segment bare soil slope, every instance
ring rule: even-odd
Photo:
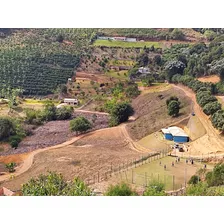
[[[66,179],[70,180],[77,176],[78,176],[85,180],[93,178],[93,175],[97,175],[98,171],[101,174],[111,169],[111,165],[116,166],[133,159],[139,158],[140,153],[133,149],[130,144],[126,139],[121,128],[119,126],[114,128],[106,129],[90,134],[82,139],[79,140],[73,144],[62,147],[44,151],[37,154],[34,158],[32,166],[29,170],[16,177],[12,180],[0,184],[0,186],[4,186],[12,190],[16,190],[20,189],[21,185],[26,182],[32,177],[34,177],[42,173],[46,173],[48,171],[52,171],[61,172]]]
[[[130,135],[134,140],[138,140],[160,129],[169,125],[177,122],[188,116],[191,110],[191,99],[186,96],[184,92],[178,89],[171,88],[171,89],[164,91],[154,93],[150,93],[138,96],[133,102],[132,105],[135,111],[134,117],[136,118],[136,121],[127,125],[127,128]],[[180,111],[180,115],[175,118],[170,117],[167,113],[166,101],[169,97],[174,95],[179,98],[182,107]]]

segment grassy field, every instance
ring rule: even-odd
[[[109,65],[120,66],[133,66],[135,62],[132,60],[110,60],[109,63]]]
[[[142,145],[144,147],[154,150],[159,151],[168,149],[174,143],[171,141],[165,140],[161,132],[156,132],[154,133],[149,135],[145,137],[138,141],[138,144]]]
[[[106,75],[110,77],[116,78],[122,80],[127,80],[128,78],[128,74],[127,76],[128,71],[127,70],[123,70],[118,72],[116,71],[112,71],[106,72]]]
[[[160,48],[161,46],[159,42],[131,42],[117,41],[101,40],[96,40],[93,45],[96,46],[114,47],[131,48],[144,48],[146,45],[146,47],[150,47],[154,46],[156,48]]]
[[[150,161],[150,162],[140,166],[133,169],[133,182],[138,186],[144,186],[154,180],[158,180],[163,183],[164,183],[166,187],[164,188],[167,190],[173,190],[181,188],[185,183],[185,174],[186,176],[186,182],[189,181],[190,177],[196,173],[200,168],[203,168],[203,163],[198,162],[194,162],[194,164],[186,164],[186,163],[185,159],[181,159],[179,160],[181,161],[176,163],[175,158],[176,157],[166,157],[158,160]],[[130,183],[132,182],[132,171],[130,170],[119,174],[121,179]],[[212,165],[207,165],[207,169],[212,169]],[[164,169],[164,165],[166,165],[166,170]],[[172,162],[174,162],[174,166],[172,166]],[[160,164],[161,161],[161,166]]]

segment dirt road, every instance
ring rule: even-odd
[[[190,97],[194,103],[193,108],[195,114],[199,119],[203,125],[206,130],[206,134],[198,139],[189,144],[189,149],[188,153],[191,155],[198,155],[198,156],[202,155],[218,153],[224,153],[224,137],[220,135],[218,131],[213,127],[211,121],[210,121],[208,116],[204,114],[201,108],[197,103],[196,101],[196,97],[194,92],[188,88],[183,86],[179,86],[173,85],[175,89],[180,89],[184,91],[186,95]]]
[[[59,144],[55,146],[38,149],[27,154],[23,157],[24,159],[20,166],[19,166],[13,174],[8,174],[0,176],[0,182],[3,181],[8,180],[13,177],[18,176],[23,173],[27,171],[32,166],[34,159],[35,156],[40,153],[45,151],[50,150],[56,149],[71,145],[73,144],[80,139],[88,136],[98,132],[105,132],[105,130],[119,129],[121,132],[124,137],[125,141],[130,145],[131,149],[139,153],[149,152],[150,150],[143,147],[134,142],[130,137],[126,129],[126,124],[121,124],[120,126],[111,128],[106,128],[98,130],[88,133],[72,138],[72,139],[61,144]],[[8,160],[10,159],[10,155],[6,157],[4,157]],[[19,156],[21,157],[24,154],[18,155]]]

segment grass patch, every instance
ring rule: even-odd
[[[185,159],[181,159],[178,163],[175,162],[176,158],[174,157],[166,157],[158,160],[154,160],[154,158],[150,158],[150,162],[140,166],[133,169],[133,176],[134,184],[138,185],[139,186],[145,186],[146,182],[148,184],[154,180],[158,180],[163,183],[165,184],[165,189],[167,190],[171,190],[181,188],[185,183],[185,168],[186,170],[186,181],[188,182],[192,175],[194,175],[197,171],[198,170],[203,167],[203,163],[198,162],[194,162],[194,165],[188,164],[186,164]],[[133,181],[132,180],[132,171],[127,171],[126,173],[122,173],[120,174],[122,179],[125,180],[125,179],[129,182]],[[212,166],[207,164],[207,169],[212,169],[213,167]],[[164,165],[166,165],[166,170],[164,169]],[[174,162],[174,166],[172,166],[172,162]],[[161,166],[160,164],[161,161]]]
[[[131,48],[144,48],[146,45],[146,47],[150,47],[154,46],[156,48],[160,48],[161,46],[162,45],[158,42],[130,42],[118,41],[102,40],[96,40],[93,44],[94,46],[98,46],[113,47]]]
[[[109,63],[109,65],[120,66],[133,66],[135,62],[132,60],[110,60]]]
[[[106,75],[110,77],[116,78],[122,80],[127,80],[128,78],[128,71],[127,70],[123,70],[121,71],[112,71],[106,72]]]

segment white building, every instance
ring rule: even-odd
[[[66,98],[64,99],[64,103],[65,103],[69,105],[77,105],[78,103],[78,99]]]
[[[143,74],[145,74],[150,73],[149,68],[141,67],[138,69],[138,73],[139,72]]]

